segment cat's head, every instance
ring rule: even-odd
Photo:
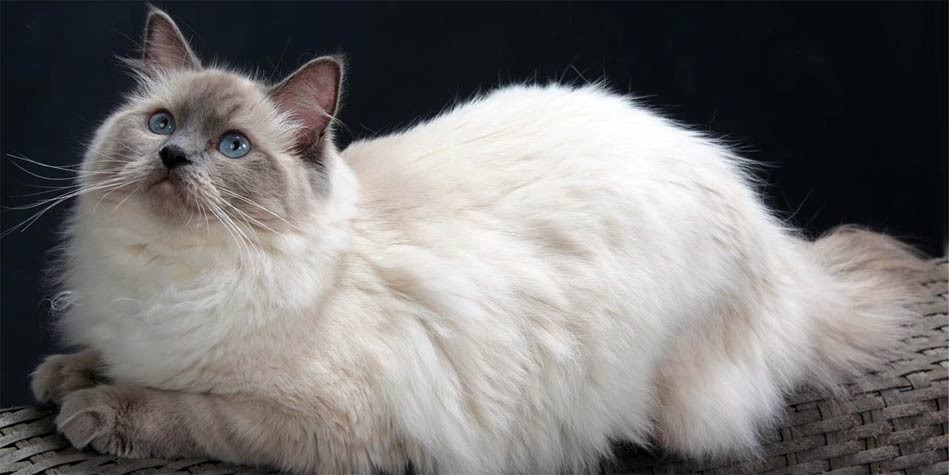
[[[250,227],[256,233],[274,232],[312,210],[330,190],[327,167],[336,152],[332,143],[332,127],[339,100],[343,69],[339,57],[321,57],[308,62],[278,84],[265,84],[238,73],[215,67],[204,67],[170,17],[155,8],[148,15],[142,57],[132,65],[140,85],[124,104],[101,126],[86,155],[80,180],[89,191],[80,198],[87,205],[95,203],[99,210],[123,206],[135,208],[166,227],[186,229],[199,226]]]

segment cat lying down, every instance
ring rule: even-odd
[[[848,227],[810,243],[772,217],[753,188],[747,163],[712,139],[674,123],[601,86],[522,85],[502,88],[407,130],[335,149],[332,133],[344,74],[340,58],[318,57],[273,86],[220,67],[203,67],[170,17],[155,9],[147,19],[143,57],[131,63],[139,86],[98,130],[79,171],[80,196],[68,222],[57,301],[68,303],[57,324],[76,354],[50,356],[36,369],[32,382],[37,399],[61,405],[56,425],[75,446],[128,457],[204,457],[302,472],[400,472],[408,466],[425,473],[592,471],[619,438],[695,457],[755,455],[758,431],[781,416],[783,394],[803,382],[833,385],[842,375],[868,365],[897,340],[912,292],[904,278],[924,265],[909,248],[886,236]]]

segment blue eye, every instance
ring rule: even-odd
[[[153,114],[148,121],[148,126],[152,133],[163,135],[169,135],[173,133],[175,129],[175,124],[173,116],[169,113],[164,111],[160,111]]]
[[[237,132],[228,132],[222,136],[218,147],[220,152],[227,157],[235,159],[243,157],[249,153],[250,149],[250,142],[245,136]]]

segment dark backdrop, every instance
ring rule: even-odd
[[[795,3],[659,4],[387,4],[159,3],[178,21],[203,59],[219,58],[281,76],[314,54],[339,51],[348,54],[350,69],[342,119],[349,129],[340,131],[341,144],[436,113],[451,100],[513,80],[559,78],[573,83],[605,77],[616,90],[635,92],[668,115],[741,145],[744,155],[774,165],[761,170],[770,204],[795,224],[815,233],[847,221],[869,225],[910,240],[931,254],[941,254],[946,241],[947,182],[947,3],[873,3],[825,4]],[[0,121],[2,152],[23,154],[54,165],[78,163],[83,144],[131,84],[116,65],[114,55],[134,52],[147,10],[143,4],[6,3],[2,3],[2,115]],[[60,206],[25,231],[2,238],[2,338],[0,402],[4,405],[29,403],[27,375],[41,356],[56,349],[47,327],[41,271],[67,206]],[[2,203],[7,206],[30,202],[13,196],[38,190],[26,185],[50,185],[19,170],[2,157]],[[0,217],[4,230],[30,216],[23,212],[4,212]]]

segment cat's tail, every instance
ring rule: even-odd
[[[853,227],[841,227],[813,242],[791,239],[764,251],[771,265],[755,277],[748,289],[687,333],[672,348],[670,359],[662,370],[661,413],[657,424],[663,446],[694,457],[725,455],[758,455],[760,430],[776,422],[784,410],[784,394],[803,384],[821,385],[838,390],[854,374],[878,366],[906,335],[905,326],[915,315],[913,306],[924,290],[918,283],[921,273],[928,271],[928,265],[914,249],[890,237]]]
[[[837,228],[810,244],[810,253],[829,279],[821,284],[824,298],[816,300],[825,308],[814,309],[813,314],[818,320],[816,350],[830,381],[836,380],[840,372],[852,373],[876,364],[888,351],[896,348],[901,337],[905,336],[905,324],[915,315],[911,305],[917,301],[923,290],[918,283],[918,276],[929,268],[921,253],[892,237],[851,226]]]

